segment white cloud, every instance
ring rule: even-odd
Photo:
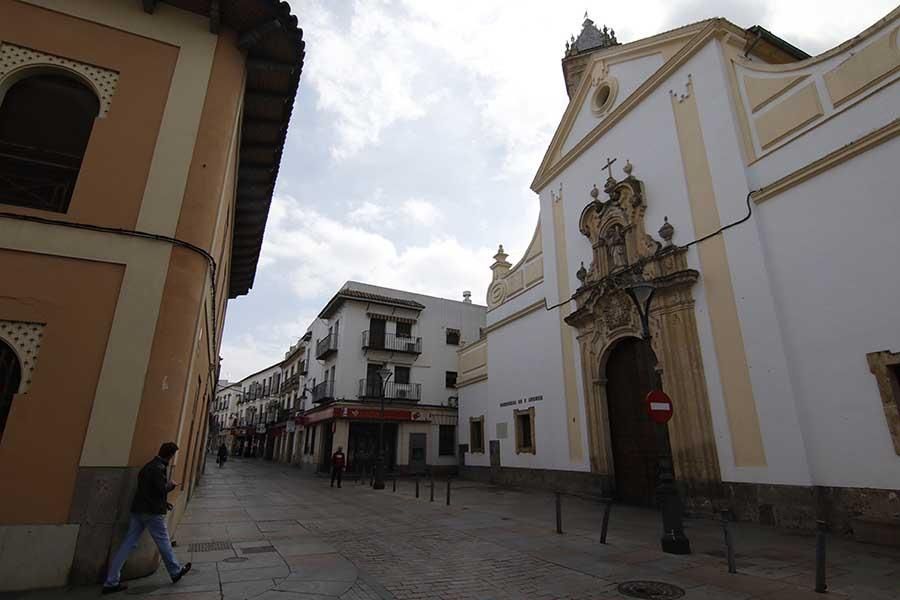
[[[382,1],[354,1],[349,26],[339,25],[330,10],[334,5],[318,0],[296,3],[295,11],[302,16],[311,56],[304,76],[318,92],[318,110],[333,113],[337,137],[330,150],[332,157],[339,160],[351,157],[380,140],[383,130],[398,121],[415,120],[425,115],[429,97],[416,89],[415,81],[423,66],[415,55],[415,48],[409,43],[403,30],[389,13],[390,3]]]
[[[327,216],[291,197],[279,196],[273,200],[262,254],[268,264],[277,263],[278,272],[288,273],[291,288],[296,297],[302,300],[325,298],[336,291],[345,281],[354,279],[374,284],[460,300],[462,290],[471,290],[475,299],[484,298],[490,277],[489,266],[493,252],[490,247],[468,248],[450,236],[435,235],[425,244],[408,244],[394,232],[377,232],[368,230],[358,224],[344,223]],[[419,218],[432,219],[437,211],[428,201],[418,201]]]
[[[441,211],[433,204],[425,200],[419,199],[409,199],[403,203],[403,210],[406,216],[415,223],[426,226],[432,226],[441,218]]]
[[[382,222],[386,217],[386,211],[384,207],[369,201],[364,201],[359,205],[348,213],[348,218],[353,222],[360,223]]]

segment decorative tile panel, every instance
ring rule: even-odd
[[[37,359],[43,340],[45,324],[17,321],[0,320],[0,337],[16,351],[21,363],[21,382],[19,390],[20,394],[26,393],[30,386]]]
[[[57,67],[75,72],[91,83],[100,101],[100,118],[105,117],[109,112],[112,98],[116,91],[118,82],[119,74],[115,71],[72,60],[9,43],[1,43],[0,48],[0,86],[6,76],[24,67],[40,66]]]

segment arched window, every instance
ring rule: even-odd
[[[13,397],[18,391],[21,380],[21,368],[18,357],[13,349],[4,341],[0,338],[0,440],[2,438]]]
[[[0,100],[0,203],[66,213],[71,198],[94,121],[100,110],[100,100],[88,86],[70,76],[48,73],[40,73],[21,79],[10,86]]]

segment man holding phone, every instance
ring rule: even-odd
[[[137,546],[144,529],[148,530],[155,542],[173,583],[177,582],[192,568],[190,561],[182,566],[178,561],[173,550],[166,525],[165,514],[172,507],[167,501],[167,494],[176,487],[176,483],[168,478],[168,466],[178,449],[174,442],[166,442],[160,447],[158,455],[144,466],[139,473],[137,490],[132,504],[128,532],[109,565],[108,575],[102,589],[103,595],[125,590],[128,586],[120,582],[121,571],[129,555]]]

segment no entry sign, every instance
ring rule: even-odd
[[[646,400],[646,407],[648,415],[655,423],[662,424],[666,423],[671,419],[673,412],[673,405],[669,396],[662,391],[655,390],[648,393]]]

